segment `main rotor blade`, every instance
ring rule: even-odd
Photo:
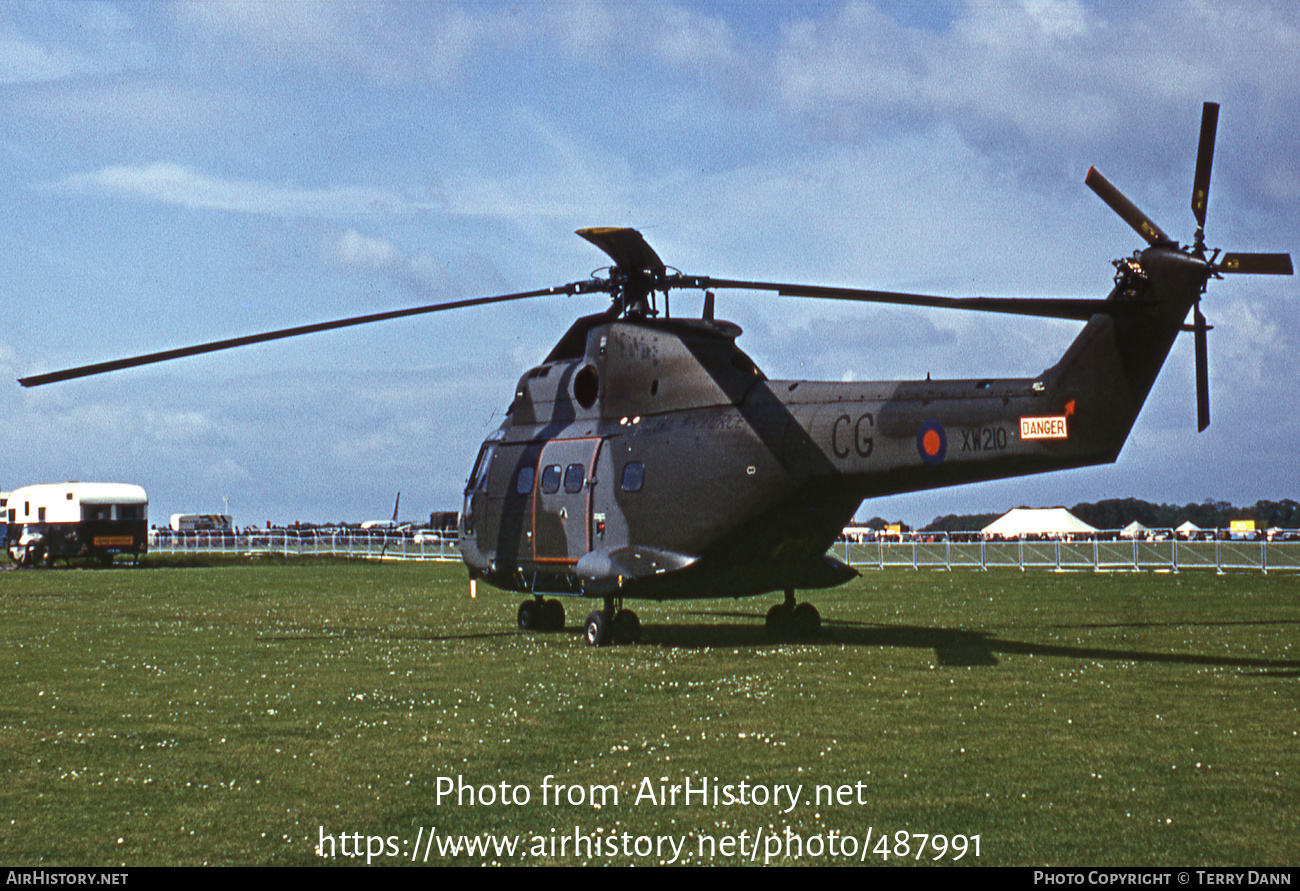
[[[295,327],[98,363],[19,379],[21,386],[31,387],[104,373],[247,345],[335,329],[448,310],[557,294],[572,294],[581,292],[591,282],[579,282],[556,287],[518,293],[468,299],[372,314]]]
[[[1214,267],[1215,273],[1242,274],[1259,274],[1292,275],[1293,269],[1290,255],[1283,253],[1226,253]]]
[[[1198,432],[1202,432],[1209,426],[1210,418],[1208,379],[1207,340],[1207,326],[1205,318],[1197,305],[1194,314],[1195,361],[1197,394]]]
[[[1174,242],[1154,222],[1130,201],[1094,167],[1089,170],[1085,183],[1126,222],[1151,245]]]
[[[604,251],[625,274],[630,275],[647,272],[653,275],[662,275],[666,266],[639,231],[624,227],[593,227],[576,230],[577,234]]]
[[[1203,229],[1205,223],[1209,189],[1214,152],[1219,107],[1218,103],[1206,102],[1203,106],[1203,112],[1195,173],[1191,207],[1199,226]]]
[[[790,284],[707,279],[707,286],[717,288],[776,291],[779,296],[788,296],[967,310],[1086,321],[1096,314],[1122,315],[1144,310],[1148,304],[1140,300],[1117,301],[1092,299],[1006,298],[975,297],[959,298],[870,290]]]

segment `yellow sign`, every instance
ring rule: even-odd
[[[1256,531],[1256,522],[1253,520],[1232,520],[1230,523],[1230,531],[1237,532],[1249,532]]]
[[[130,546],[134,544],[133,536],[95,536],[93,539],[93,545],[97,547]]]
[[[1022,440],[1033,439],[1068,439],[1066,416],[1033,417],[1021,417],[1020,422],[1020,436]]]

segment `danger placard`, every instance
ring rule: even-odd
[[[1034,439],[1068,439],[1066,416],[1033,417],[1021,417],[1020,422],[1020,436],[1021,440]]]

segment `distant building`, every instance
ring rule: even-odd
[[[435,511],[430,513],[429,524],[429,529],[448,531],[454,531],[458,528],[459,514],[455,511]]]

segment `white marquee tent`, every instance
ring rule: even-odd
[[[1060,536],[1096,533],[1096,529],[1080,520],[1064,508],[1046,508],[1040,509],[1018,508],[1012,510],[981,530],[985,537],[1015,538],[1032,535]]]
[[[1135,520],[1123,528],[1120,532],[1120,537],[1128,539],[1135,539],[1143,537],[1150,533],[1150,528]]]

